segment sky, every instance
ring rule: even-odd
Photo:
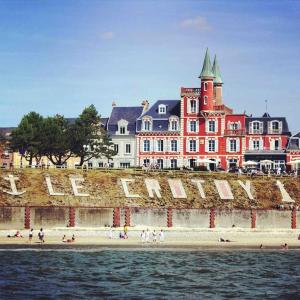
[[[224,83],[223,90],[224,103],[233,108],[236,113],[245,113],[260,117],[266,110],[265,100],[268,100],[268,111],[271,116],[286,117],[292,134],[300,131],[300,75],[300,0],[239,1],[163,0],[158,1],[42,0],[0,0],[0,126],[16,126],[24,114],[35,111],[45,116],[59,113],[67,117],[77,117],[86,106],[94,104],[103,118],[109,116],[113,100],[119,106],[137,106],[146,98],[152,104],[159,99],[180,99],[180,87],[200,87],[198,76],[201,71],[205,50],[209,48],[211,59],[217,54]]]

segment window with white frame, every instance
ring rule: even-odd
[[[192,132],[196,132],[197,130],[197,121],[193,120],[192,119],[189,123],[189,131]]]
[[[192,152],[196,152],[196,140],[189,140],[189,151]]]
[[[164,151],[164,141],[162,140],[157,140],[157,151],[160,152]]]
[[[144,140],[143,143],[143,151],[145,152],[149,152],[150,150],[150,140]]]
[[[197,111],[197,101],[193,99],[191,100],[190,101],[190,112],[192,113],[196,113]]]
[[[269,123],[269,133],[274,134],[281,134],[282,130],[282,122],[280,121],[274,120],[270,122]]]
[[[208,152],[215,152],[216,150],[216,141],[211,139],[209,140],[208,141]]]
[[[119,130],[120,132],[120,134],[125,134],[126,132],[126,128],[123,126],[121,126]]]
[[[260,146],[261,144],[260,140],[252,140],[252,149],[255,150],[260,150]]]
[[[214,120],[209,120],[208,123],[208,132],[215,132],[216,130],[216,121]]]
[[[166,105],[162,104],[161,103],[158,107],[158,113],[161,114],[166,114]]]
[[[178,150],[178,145],[177,140],[171,140],[171,151],[173,152],[177,152]]]
[[[229,125],[229,129],[232,130],[238,130],[240,126],[240,123],[238,122],[230,122]]]
[[[237,152],[237,140],[235,139],[230,139],[229,142],[229,148],[230,152]]]
[[[178,120],[176,119],[171,119],[170,121],[170,125],[169,127],[171,131],[177,131],[178,129]]]
[[[208,82],[204,82],[203,88],[204,86],[204,91],[207,91],[208,87]]]
[[[118,130],[117,134],[123,135],[128,134],[127,129],[128,123],[129,122],[123,119],[122,119],[118,121]]]
[[[250,133],[257,134],[262,134],[263,132],[263,123],[259,121],[253,121],[252,123],[251,121],[250,129]]]
[[[204,96],[203,103],[205,105],[207,105],[208,101],[208,97],[206,96]]]
[[[126,144],[125,147],[125,152],[126,154],[130,154],[131,152],[131,144]]]
[[[157,164],[159,168],[159,169],[163,169],[163,159],[157,159]]]
[[[144,119],[143,122],[143,130],[146,131],[151,131],[152,123],[149,119]]]
[[[114,150],[116,153],[117,155],[119,151],[119,145],[118,144],[114,144]]]

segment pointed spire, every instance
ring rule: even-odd
[[[199,78],[206,77],[214,77],[214,75],[212,71],[212,69],[209,53],[209,52],[207,47],[205,56],[202,70],[200,75]]]
[[[221,76],[220,68],[218,63],[216,55],[215,55],[213,64],[212,71],[214,75],[215,79],[214,78],[214,83],[217,83],[222,84],[223,82]]]

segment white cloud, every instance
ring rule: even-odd
[[[183,20],[180,24],[182,28],[189,28],[194,29],[205,32],[213,30],[212,29],[212,28],[206,19],[206,18],[199,16],[197,17]]]
[[[105,40],[110,40],[114,38],[115,36],[114,32],[108,31],[109,32],[104,32],[101,34],[101,38]]]

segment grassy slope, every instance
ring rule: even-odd
[[[270,208],[274,207],[281,202],[281,195],[279,190],[275,183],[277,178],[259,177],[250,178],[248,177],[238,177],[234,174],[192,173],[171,172],[153,173],[133,172],[132,170],[120,171],[116,170],[108,171],[91,171],[83,173],[81,170],[50,170],[46,171],[30,169],[19,171],[14,171],[14,173],[20,180],[17,184],[19,190],[26,190],[26,193],[18,197],[14,197],[2,192],[2,188],[10,190],[9,182],[2,178],[9,172],[5,171],[1,171],[0,188],[0,205],[69,205],[98,206],[137,206],[160,207],[201,208],[219,207],[222,208],[247,208],[251,207],[266,208]],[[235,198],[234,200],[221,200],[218,195],[213,180],[215,179],[224,179],[229,181]],[[286,190],[299,206],[300,202],[300,180],[295,178],[281,177],[280,181],[285,184]],[[188,198],[186,199],[173,199],[167,181],[168,178],[180,178],[183,182]],[[69,179],[69,175],[82,175],[85,179],[82,191],[90,193],[90,197],[74,197],[72,191]],[[154,178],[158,180],[160,184],[162,192],[162,199],[156,198],[152,199],[147,196],[147,192],[143,180],[146,178]],[[131,178],[135,179],[135,186],[132,192],[140,194],[143,197],[136,199],[126,199],[123,192],[120,182],[120,178]],[[254,189],[255,201],[250,201],[245,192],[238,183],[236,179],[247,180],[251,180]],[[45,174],[50,174],[55,191],[64,192],[66,196],[49,196],[44,177]],[[190,181],[191,177],[205,180],[204,188],[206,195],[206,199],[200,199],[197,189]]]

